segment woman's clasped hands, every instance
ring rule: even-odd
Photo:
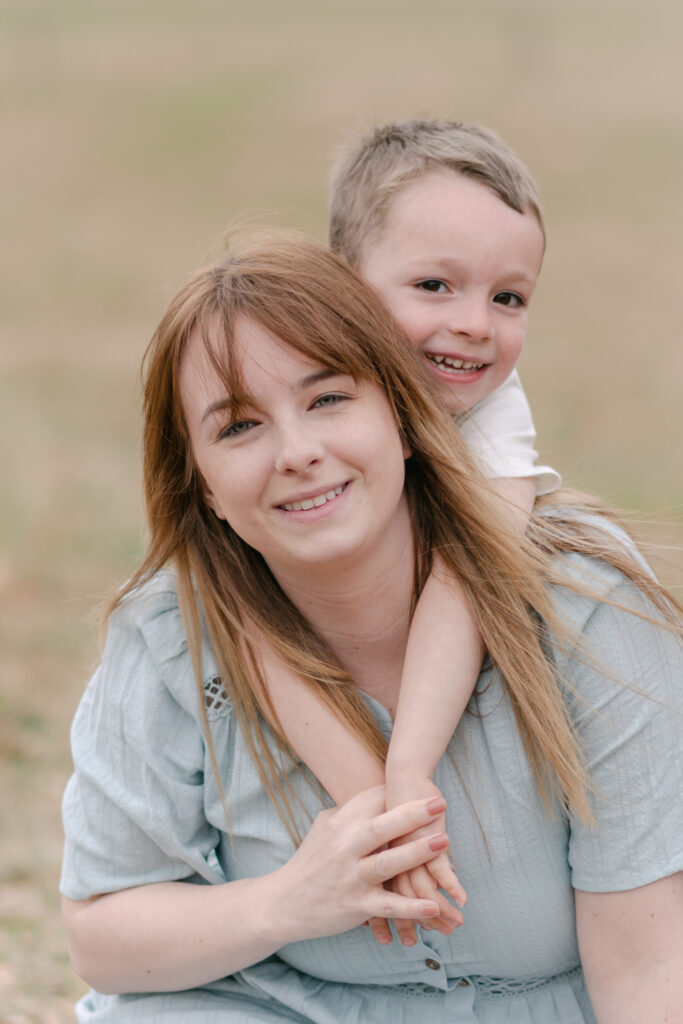
[[[403,894],[392,884],[393,880],[438,859],[448,847],[449,839],[445,832],[433,832],[434,823],[445,813],[446,801],[439,795],[404,803],[386,811],[386,787],[378,786],[360,793],[341,807],[321,812],[296,853],[277,873],[280,880],[281,910],[288,923],[291,940],[329,936],[369,922],[378,941],[384,944],[392,939],[386,919],[392,919],[403,942],[415,935],[413,922],[443,922],[438,930],[462,923],[462,916],[433,885],[430,898]]]

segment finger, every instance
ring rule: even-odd
[[[373,917],[367,922],[377,942],[381,945],[386,945],[392,942],[392,934],[387,920],[379,917]]]
[[[454,927],[459,927],[463,922],[463,917],[459,910],[451,904],[445,895],[437,889],[435,881],[429,872],[428,865],[418,867],[409,873],[410,883],[415,896],[421,899],[433,899],[439,904],[439,917],[429,922],[431,926],[446,935],[450,935]]]
[[[399,893],[403,896],[409,898],[414,898],[418,897],[411,882],[411,872],[402,872],[386,883],[394,891]],[[432,898],[430,892],[426,898]],[[424,898],[424,894],[420,894],[420,898]]]
[[[359,872],[364,881],[373,884],[386,881],[414,869],[437,856],[439,851],[445,849],[449,843],[448,836],[443,832],[441,835],[417,840],[406,844],[377,851],[359,860]]]
[[[443,813],[446,805],[442,797],[438,797],[427,800],[413,801],[403,804],[370,819],[365,830],[359,830],[359,841],[365,848],[358,851],[361,855],[369,853],[433,821],[436,816]],[[344,809],[348,808],[354,802],[349,800]]]
[[[419,922],[425,919],[436,918],[439,914],[439,904],[434,900],[428,900],[408,899],[377,886],[369,894],[367,900],[368,918],[377,917],[395,920],[412,919]]]
[[[425,865],[425,869],[435,881],[438,887],[446,891],[459,907],[465,906],[467,899],[467,894],[458,879],[446,855],[442,854]]]
[[[405,946],[411,946],[417,944],[417,935],[414,924],[412,920],[393,919],[393,923],[400,941]]]

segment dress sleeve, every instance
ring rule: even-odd
[[[198,716],[193,716],[194,682],[176,608],[157,605],[141,616],[125,606],[111,618],[104,656],[81,701],[72,728],[73,773],[62,801],[65,838],[61,891],[74,900],[147,883],[181,879],[216,882],[225,880],[214,852],[221,834],[208,823],[204,811],[204,743]],[[149,635],[165,635],[163,662],[149,644]],[[186,706],[176,696],[183,683],[188,691]]]
[[[620,891],[638,887],[683,870],[683,644],[668,631],[620,608],[599,602],[584,627],[585,653],[572,658],[566,698],[595,791],[591,798],[596,823],[592,826],[571,822],[569,842],[569,860],[573,887],[592,892]],[[612,590],[610,599],[646,613],[657,615],[636,588],[625,583]]]
[[[490,478],[535,478],[538,495],[550,493],[558,488],[561,482],[560,476],[550,467],[537,464],[538,455],[534,448],[536,435],[529,406],[517,372],[513,371],[509,378],[489,395],[467,412],[456,417],[461,433],[471,452],[481,465],[486,476]]]

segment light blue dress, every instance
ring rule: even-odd
[[[485,661],[476,691],[435,777],[448,802],[448,821],[458,873],[469,895],[464,925],[449,938],[423,931],[416,947],[378,946],[367,928],[283,947],[278,954],[240,973],[188,992],[113,996],[90,993],[77,1006],[80,1023],[247,1024],[286,1021],[321,1024],[583,1024],[595,1021],[581,971],[575,926],[573,890],[612,891],[638,887],[683,869],[683,721],[681,649],[670,636],[632,615],[596,600],[557,590],[557,609],[583,636],[606,675],[584,657],[557,658],[563,692],[596,786],[594,829],[570,820],[560,809],[550,818],[538,797],[503,682]],[[72,900],[145,883],[181,879],[208,885],[273,871],[293,854],[291,841],[265,795],[222,688],[212,653],[206,646],[203,665],[207,708],[231,815],[233,844],[226,839],[224,814],[203,739],[195,685],[172,574],[163,571],[112,617],[104,658],[84,696],[74,722],[72,737],[75,770],[63,799],[66,842],[61,889]],[[642,607],[642,600],[613,568],[573,555],[562,563],[613,599]],[[292,771],[294,784],[313,817],[323,804],[301,771]],[[387,736],[392,721],[380,704],[367,700]]]

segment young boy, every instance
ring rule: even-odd
[[[536,495],[550,492],[560,484],[553,469],[536,465],[535,434],[528,405],[514,368],[524,341],[528,309],[542,261],[545,241],[540,196],[528,171],[497,137],[483,128],[452,123],[418,121],[384,126],[346,149],[332,175],[330,242],[373,287],[422,358],[448,409],[454,414],[468,444],[495,489],[509,504],[510,529],[523,535]],[[431,778],[475,686],[484,652],[477,626],[458,581],[443,578],[437,559],[415,610],[408,643],[395,722],[385,767],[380,764],[315,697],[311,690],[265,651],[262,664],[270,698],[290,743],[338,804],[371,785],[387,782],[387,807],[438,792]],[[434,898],[440,886],[461,906],[466,898],[444,852],[428,865],[394,881],[401,892]],[[463,918],[440,893],[442,914],[432,925],[447,935]],[[392,941],[388,923],[374,920],[373,930],[379,942]],[[395,922],[402,943],[416,942],[412,924]]]

